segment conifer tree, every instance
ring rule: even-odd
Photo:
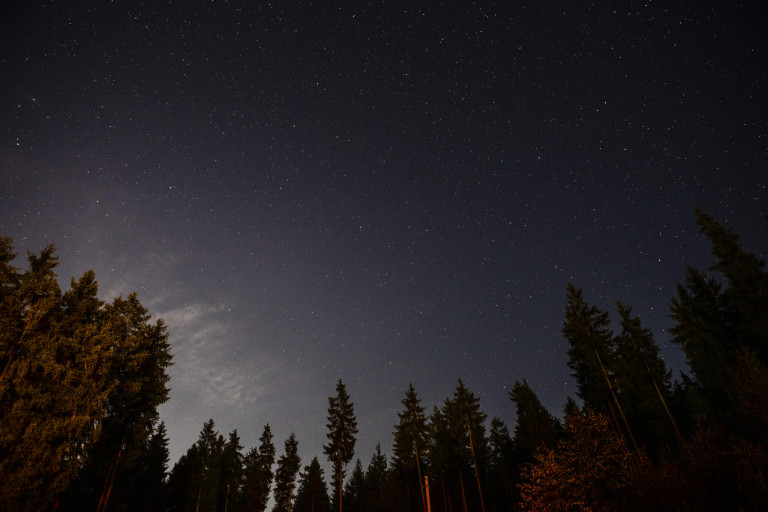
[[[233,430],[229,435],[222,451],[220,465],[220,474],[219,489],[217,499],[217,510],[224,511],[230,511],[238,508],[240,497],[243,478],[243,456],[241,452],[242,448],[237,430]]]
[[[411,496],[411,489],[419,488],[422,492],[419,492],[422,511],[426,508],[423,491],[422,458],[425,454],[429,433],[429,428],[424,408],[411,383],[405,397],[401,402],[403,406],[403,411],[398,413],[399,423],[395,426],[393,448],[394,455],[393,460],[393,465],[402,484],[405,489],[406,497]]]
[[[611,392],[613,377],[612,369],[615,350],[615,346],[608,313],[600,310],[596,306],[590,305],[584,300],[582,290],[569,283],[567,287],[567,302],[562,332],[570,346],[568,353],[569,358],[568,365],[572,371],[578,387],[577,395],[588,405],[610,417],[615,416],[612,412],[614,399]]]
[[[616,307],[620,317],[621,333],[615,338],[616,346],[615,362],[616,368],[616,384],[620,394],[620,399],[629,423],[638,441],[649,446],[653,452],[657,452],[665,444],[673,441],[677,427],[668,405],[671,398],[671,375],[659,353],[659,348],[653,338],[651,331],[643,327],[639,317],[633,317],[631,308],[619,302]]]
[[[294,492],[296,488],[296,476],[300,468],[301,459],[298,455],[298,442],[293,432],[285,442],[285,453],[279,458],[275,475],[275,491],[274,495],[275,501],[273,512],[291,512],[293,508]]]
[[[271,486],[274,475],[272,469],[275,459],[275,448],[272,441],[273,437],[269,424],[264,426],[258,449],[254,446],[246,455],[244,461],[244,483],[242,500],[246,510],[258,512],[262,512],[266,509],[270,493]]]
[[[168,439],[165,424],[160,422],[148,440],[144,450],[139,457],[136,466],[136,470],[131,476],[131,484],[128,490],[129,495],[123,494],[121,501],[127,505],[130,509],[151,512],[164,512],[167,508],[167,478],[169,458]]]
[[[386,455],[382,454],[380,443],[377,443],[375,451],[370,461],[365,473],[366,499],[366,503],[365,510],[371,512],[382,511],[386,509],[384,496],[387,474],[387,460]]]
[[[357,428],[357,423],[352,402],[341,379],[339,379],[336,389],[336,396],[329,397],[328,422],[327,426],[328,432],[327,437],[329,441],[323,448],[333,468],[333,478],[335,485],[333,496],[334,503],[338,505],[339,512],[342,512],[344,468],[354,455],[354,448],[356,440]]]
[[[459,480],[459,485],[463,494],[467,492],[472,488],[472,484],[464,481],[464,473],[467,469],[471,470],[469,477],[474,483],[481,510],[484,502],[481,481],[484,477],[485,465],[487,461],[487,439],[485,431],[485,423],[487,416],[480,408],[479,399],[464,384],[460,378],[452,397],[446,399],[442,411],[447,422],[451,438],[452,454]]]
[[[520,466],[531,462],[536,452],[541,449],[551,449],[555,447],[560,426],[559,422],[541,403],[538,397],[524,378],[521,382],[515,382],[509,397],[515,402],[517,409],[517,417],[514,441],[516,455]]]
[[[514,443],[507,426],[503,421],[495,417],[491,421],[488,439],[489,453],[488,469],[489,475],[488,492],[492,510],[511,510],[515,501],[513,482],[515,463]]]
[[[607,417],[587,407],[584,412],[572,408],[566,416],[566,437],[558,443],[557,449],[548,449],[536,455],[535,463],[524,468],[521,489],[523,509],[533,511],[564,510],[626,510],[630,504],[621,499],[624,492],[630,485],[631,477],[632,454],[623,439],[615,433]]]
[[[328,512],[330,507],[328,492],[326,483],[323,476],[323,471],[317,458],[318,457],[314,457],[309,465],[305,466],[304,470],[300,475],[300,480],[299,489],[297,494],[295,512]]]
[[[768,365],[768,273],[765,269],[765,262],[754,254],[743,250],[738,236],[708,215],[697,209],[697,222],[711,244],[716,263],[709,269],[722,275],[723,282],[689,266],[684,286],[678,284],[677,295],[672,298],[671,315],[676,324],[671,331],[675,337],[673,341],[682,347],[708,412],[719,416],[735,428],[739,426],[737,407],[732,390],[737,387],[742,365],[738,361],[740,354],[746,362],[752,353],[762,365]]]
[[[170,512],[184,512],[197,509],[202,488],[202,463],[199,445],[195,441],[174,465],[169,475],[167,488],[168,492],[167,502]]]
[[[214,512],[218,501],[222,471],[221,461],[225,443],[223,436],[216,431],[213,419],[209,419],[204,425],[197,442],[201,465],[200,470],[200,481],[198,491],[197,512]]]
[[[29,269],[23,272],[10,265],[15,256],[10,238],[0,238],[0,429],[0,499],[1,503],[13,503],[14,510],[35,509],[54,503],[71,484],[76,475],[81,485],[62,499],[59,509],[76,508],[80,500],[91,508],[104,507],[112,491],[121,457],[123,466],[136,462],[157,421],[157,406],[167,399],[167,368],[171,359],[163,321],[152,324],[148,313],[133,294],[127,300],[120,298],[105,306],[97,297],[98,286],[93,271],[86,272],[63,296],[57,283],[55,271],[58,261],[51,245],[37,255],[28,254]]]
[[[359,458],[356,460],[344,489],[344,496],[345,510],[348,512],[362,512],[366,510],[367,498],[367,493],[365,475],[362,464]]]

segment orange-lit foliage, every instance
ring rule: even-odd
[[[566,415],[567,437],[559,443],[555,450],[545,450],[536,454],[536,461],[522,471],[523,482],[520,486],[523,510],[535,511],[578,510],[612,510],[621,509],[621,494],[630,484],[632,455],[622,438],[615,433],[605,416],[588,409],[583,412],[578,410],[569,411]]]

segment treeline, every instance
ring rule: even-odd
[[[404,393],[389,458],[378,445],[366,466],[355,454],[357,427],[353,404],[341,379],[328,405],[327,441],[322,450],[333,471],[326,477],[317,457],[301,462],[296,437],[292,434],[278,453],[269,425],[265,425],[258,445],[245,451],[235,430],[226,437],[216,431],[213,419],[204,424],[199,438],[169,471],[166,431],[153,410],[166,396],[167,343],[162,323],[150,324],[142,307],[135,323],[155,350],[155,360],[140,359],[154,369],[155,400],[129,400],[131,362],[119,328],[128,313],[122,298],[107,306],[95,300],[95,282],[89,273],[62,296],[49,278],[57,319],[44,329],[38,318],[46,299],[24,291],[28,273],[41,273],[41,261],[53,261],[45,250],[40,258],[30,255],[30,272],[9,272],[10,241],[4,241],[3,294],[24,297],[20,305],[9,308],[3,295],[3,323],[17,329],[8,337],[3,328],[2,429],[0,462],[2,499],[6,510],[40,510],[58,505],[59,510],[264,511],[272,498],[274,512],[382,511],[637,510],[768,510],[768,277],[763,260],[743,250],[736,235],[699,210],[696,219],[712,246],[715,264],[706,272],[691,267],[671,299],[672,341],[683,349],[691,372],[673,380],[653,336],[627,304],[617,302],[615,326],[609,313],[586,301],[582,290],[568,284],[562,334],[568,342],[568,365],[577,384],[577,398],[565,401],[561,420],[545,408],[525,380],[515,382],[509,397],[518,411],[513,430],[497,418],[488,419],[476,395],[459,380],[453,394],[428,411],[411,384]],[[78,404],[90,420],[78,429],[66,423],[74,408],[43,398],[63,381],[62,396],[91,397]],[[94,312],[92,317],[72,316],[79,310]],[[74,297],[90,297],[85,308]],[[103,331],[104,345],[91,339]],[[47,432],[39,424],[62,425]],[[45,442],[33,443],[40,428]],[[44,362],[32,365],[31,353]],[[51,339],[63,347],[52,351]],[[47,349],[35,347],[48,339]],[[6,309],[19,316],[6,318]]]

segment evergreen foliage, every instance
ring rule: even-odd
[[[335,483],[333,494],[333,504],[342,512],[343,508],[343,490],[344,468],[354,455],[357,430],[357,422],[354,412],[354,408],[343,382],[339,379],[336,389],[336,396],[329,397],[328,422],[327,426],[328,430],[327,436],[329,443],[323,446],[324,451],[333,468],[333,479]]]
[[[296,502],[296,512],[328,512],[330,509],[330,503],[326,483],[324,479],[323,472],[317,457],[314,457],[308,466],[305,466],[304,470],[300,475],[300,482]]]
[[[157,422],[157,408],[168,396],[166,370],[171,360],[164,323],[160,320],[150,323],[150,316],[134,294],[106,304],[97,298],[98,285],[93,271],[88,271],[78,280],[72,279],[70,289],[62,295],[55,272],[58,261],[52,244],[38,255],[28,254],[29,269],[22,271],[11,265],[15,257],[11,238],[1,237],[0,242],[0,400],[0,500],[2,508],[16,510],[41,510],[61,499],[61,509],[74,506],[76,495],[96,508],[97,500],[106,504],[115,486],[117,471],[135,464]],[[81,483],[79,493],[63,496],[80,474],[89,474],[85,466],[101,468],[102,485]]]
[[[290,512],[292,509],[296,476],[300,468],[301,459],[298,455],[298,442],[293,432],[285,442],[285,453],[279,458],[275,475],[275,504],[273,508],[273,512]]]
[[[604,414],[612,416],[613,400],[610,388],[613,376],[609,371],[612,367],[615,350],[613,333],[610,327],[609,314],[584,301],[582,290],[569,283],[567,287],[567,301],[562,333],[569,343],[568,358],[568,366],[573,371],[572,375],[576,380],[578,389],[577,394],[585,403]]]
[[[555,447],[560,427],[559,421],[546,410],[535,393],[524,378],[521,382],[515,382],[509,397],[515,402],[517,409],[517,419],[515,429],[515,454],[519,464],[526,464],[532,461],[536,452],[542,449],[551,449]]]
[[[254,446],[246,455],[244,461],[244,470],[243,503],[246,510],[258,512],[263,512],[266,508],[274,475],[272,469],[275,459],[276,451],[272,441],[273,437],[269,424],[264,426],[258,449]]]
[[[357,428],[353,405],[341,379],[329,400],[327,444],[322,447],[332,467],[333,505],[348,512],[413,512],[427,509],[422,477],[429,477],[432,510],[763,510],[768,508],[768,275],[760,258],[741,249],[737,235],[698,210],[698,222],[712,246],[716,261],[709,275],[691,267],[671,303],[674,341],[682,347],[692,370],[673,383],[653,336],[628,305],[617,303],[618,335],[613,332],[608,314],[585,302],[582,291],[569,284],[562,333],[569,343],[568,362],[584,407],[568,396],[564,407],[565,425],[548,412],[525,380],[515,382],[509,396],[518,409],[514,435],[498,417],[488,423],[477,396],[459,380],[453,393],[428,416],[412,384],[406,391],[394,430],[391,465],[378,444],[366,468],[358,458],[344,487],[345,466],[354,458]],[[236,429],[226,439],[216,431],[213,419],[205,422],[198,438],[168,473],[168,436],[156,408],[168,397],[166,370],[171,361],[164,323],[153,321],[134,294],[105,303],[99,300],[94,272],[87,272],[63,293],[56,282],[54,246],[27,257],[28,270],[15,269],[11,239],[0,240],[0,511],[74,510],[122,510],[220,512],[265,511],[274,479],[274,512],[329,512],[331,500],[317,456],[299,473],[298,441],[292,433],[274,472],[275,452],[270,425],[265,426],[258,445],[245,453]]]
[[[588,407],[583,411],[570,411],[565,418],[566,438],[560,441],[557,449],[546,449],[536,454],[536,463],[524,468],[521,489],[523,510],[537,511],[566,510],[625,510],[626,506],[622,498],[622,491],[631,487],[631,477],[632,455],[625,442],[613,429],[607,417]]]
[[[424,510],[425,502],[423,491],[422,461],[428,445],[429,428],[427,416],[414,388],[411,382],[402,402],[403,410],[398,413],[399,423],[395,425],[393,451],[394,452],[392,465],[397,479],[412,507],[417,499],[420,506]],[[415,491],[420,488],[420,492]]]

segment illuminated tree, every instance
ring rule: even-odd
[[[534,511],[599,510],[624,510],[622,494],[631,484],[631,474],[632,454],[621,437],[616,434],[606,416],[587,408],[583,413],[572,409],[565,417],[566,438],[560,441],[556,449],[545,449],[537,454],[534,463],[524,468],[522,474],[524,482],[520,486],[523,510]]]
[[[126,300],[121,297],[106,305],[97,298],[98,285],[92,271],[87,272],[62,295],[54,271],[58,263],[51,245],[38,255],[28,254],[29,270],[22,272],[10,265],[15,256],[10,238],[0,238],[0,432],[0,503],[13,505],[13,510],[35,510],[51,504],[68,488],[73,489],[63,500],[60,509],[79,508],[78,501],[98,510],[107,505],[119,468],[126,468],[138,460],[157,422],[157,408],[168,396],[166,370],[171,360],[164,323],[158,319],[155,323],[133,293]]]

